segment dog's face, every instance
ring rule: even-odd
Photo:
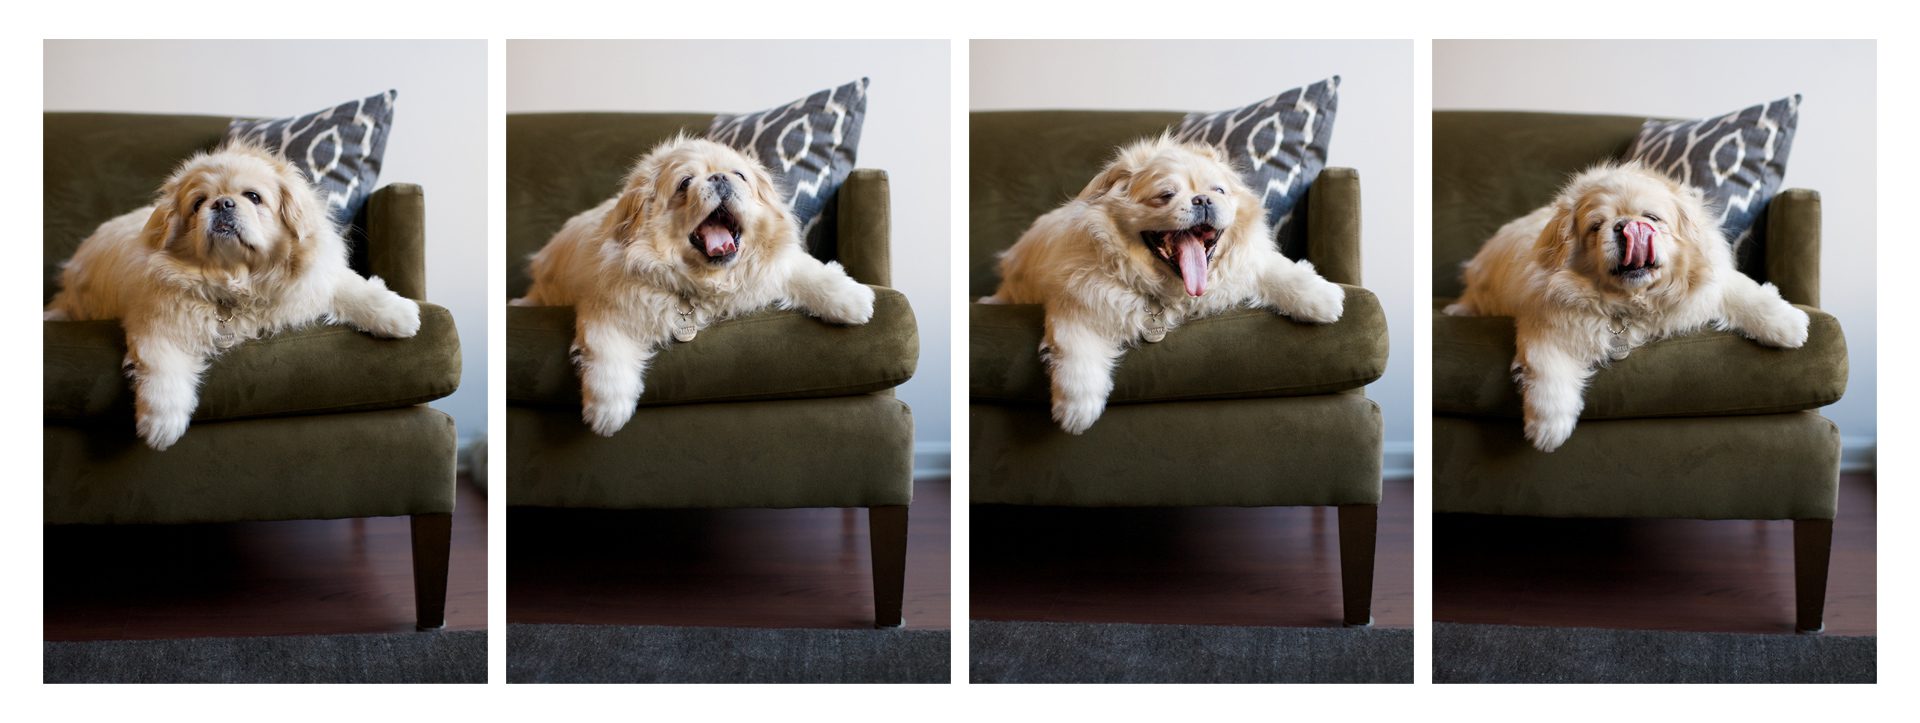
[[[256,272],[295,263],[317,234],[324,233],[330,220],[324,203],[295,166],[257,146],[238,144],[190,157],[165,183],[143,233],[147,244],[185,266],[230,274]]]
[[[1725,244],[1699,190],[1675,182],[1666,175],[1637,164],[1600,166],[1578,175],[1554,202],[1555,214],[1538,239],[1537,251],[1544,262],[1575,271],[1598,287],[1634,292],[1666,282],[1685,280],[1706,266],[1705,254],[1716,244]]]
[[[711,141],[681,137],[658,146],[637,163],[608,222],[611,235],[636,251],[644,251],[656,258],[677,260],[692,271],[723,268],[741,257],[771,252],[776,244],[797,242],[796,227],[780,198],[771,176],[761,165],[729,147]]]
[[[1082,191],[1080,198],[1103,210],[1125,237],[1114,241],[1128,247],[1120,250],[1136,261],[1179,279],[1190,297],[1202,296],[1207,288],[1209,273],[1215,262],[1236,245],[1250,242],[1264,226],[1260,202],[1217,149],[1203,144],[1181,143],[1164,136],[1124,147],[1116,158]]]

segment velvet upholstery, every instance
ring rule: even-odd
[[[1594,372],[1581,421],[1564,447],[1541,454],[1526,443],[1518,417],[1522,400],[1509,371],[1515,353],[1512,318],[1447,318],[1438,310],[1461,290],[1460,267],[1499,226],[1546,203],[1573,172],[1621,155],[1642,123],[1640,118],[1532,113],[1447,111],[1434,113],[1434,287],[1433,318],[1434,498],[1436,511],[1569,517],[1662,517],[1716,519],[1833,519],[1839,458],[1839,436],[1833,424],[1812,410],[1839,400],[1846,387],[1848,367],[1844,335],[1837,319],[1813,306],[1818,303],[1820,201],[1813,190],[1787,189],[1774,199],[1767,215],[1767,249],[1745,273],[1773,284],[1811,316],[1808,343],[1795,350],[1767,349],[1732,332],[1707,331],[1649,344]]]
[[[1241,310],[1183,324],[1163,340],[1127,349],[1116,366],[1114,391],[1101,418],[1079,437],[1063,433],[1049,416],[1049,380],[1039,352],[1045,318],[1037,305],[974,305],[970,307],[971,499],[977,503],[1078,506],[1243,506],[1376,504],[1379,500],[1382,429],[1379,408],[1360,391],[1384,372],[1388,350],[1385,315],[1375,295],[1359,287],[1361,259],[1359,175],[1351,169],[1324,169],[1295,213],[1307,214],[1303,248],[1281,250],[1291,257],[1311,260],[1328,279],[1348,285],[1344,318],[1332,325],[1300,324],[1265,310]],[[1172,112],[1024,111],[975,113],[971,116],[969,299],[989,294],[998,286],[997,256],[1040,216],[1077,194],[1124,143],[1161,132],[1183,116]]]
[[[575,316],[567,307],[506,307],[508,499],[510,505],[603,508],[764,507],[771,508],[905,505],[912,495],[912,418],[890,390],[912,376],[918,360],[917,324],[903,294],[885,287],[890,279],[890,198],[886,172],[856,168],[837,194],[838,238],[819,252],[824,260],[838,260],[856,280],[876,287],[875,318],[866,325],[841,328],[793,311],[767,310],[702,329],[694,342],[673,344],[656,355],[647,373],[640,407],[631,421],[611,438],[596,437],[581,420],[579,378],[569,355]],[[557,113],[507,116],[508,298],[518,298],[528,289],[527,261],[569,218],[613,196],[634,160],[674,133],[702,134],[713,116],[705,114]]]
[[[452,318],[444,308],[422,303],[422,330],[413,339],[385,341],[343,326],[320,325],[248,342],[216,358],[205,376],[194,424],[165,452],[151,451],[134,436],[131,390],[122,371],[125,335],[114,321],[43,322],[44,512],[48,524],[184,523],[444,514],[453,510],[456,433],[448,416],[418,404],[453,393],[460,374],[459,343]],[[192,153],[217,146],[230,120],[224,117],[47,112],[44,116],[44,299],[55,294],[60,265],[100,223],[150,202],[166,176]],[[396,292],[418,299],[425,290],[424,192],[412,184],[392,184],[377,190],[349,233],[357,272],[380,274]]]

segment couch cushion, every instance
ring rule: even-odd
[[[641,406],[732,401],[826,397],[868,393],[894,387],[912,377],[918,358],[917,326],[905,296],[895,289],[873,287],[876,295],[874,320],[859,326],[831,325],[797,311],[767,311],[707,327],[690,343],[676,344],[656,355],[646,375]],[[569,352],[576,332],[573,307],[507,307],[507,312],[507,398],[510,403],[578,408],[580,404],[579,380]]]
[[[1346,307],[1341,320],[1331,325],[1301,324],[1266,310],[1239,310],[1183,324],[1158,343],[1144,343],[1125,352],[1117,368],[1110,404],[1188,400],[1315,395],[1357,388],[1380,378],[1387,359],[1387,328],[1377,297],[1363,288],[1347,286]],[[1044,313],[1039,305],[970,305],[971,398],[978,402],[1049,404],[1049,380],[1038,351],[1043,335]]]
[[[1088,431],[1078,436],[1063,433],[1040,407],[971,404],[971,501],[975,503],[1078,506],[1264,506],[1376,504],[1380,501],[1382,425],[1378,405],[1360,394],[1331,394],[1302,397],[1133,405],[1108,409]],[[1191,444],[1166,443],[1175,436],[1204,441]]]
[[[1808,343],[1797,351],[1764,347],[1733,332],[1710,331],[1664,340],[1633,350],[1629,357],[1598,370],[1587,390],[1582,419],[1598,419],[1765,414],[1814,409],[1836,402],[1845,391],[1848,371],[1845,341],[1838,320],[1820,309],[1801,306],[1811,317]],[[1522,400],[1509,370],[1516,351],[1514,324],[1509,317],[1453,317],[1439,312],[1451,300],[1440,299],[1433,306],[1433,409],[1434,413],[1519,418]]]
[[[422,303],[420,332],[410,340],[381,339],[342,325],[317,325],[248,342],[216,358],[203,378],[195,422],[257,417],[394,408],[423,403],[449,395],[458,387],[461,367],[460,346],[453,320],[446,308]],[[125,334],[116,320],[80,322],[43,322],[44,414],[50,423],[112,418],[123,421],[130,434],[134,394],[121,370],[126,354]]]
[[[912,497],[912,416],[906,405],[890,395],[871,394],[828,398],[641,408],[629,424],[611,438],[598,437],[582,424],[576,411],[507,406],[506,486],[508,505],[599,508],[737,508],[858,507],[908,504]]]
[[[44,519],[47,524],[158,524],[341,518],[451,513],[455,503],[455,431],[452,418],[432,408],[416,406],[399,409],[196,424],[166,452],[155,452],[138,440],[131,424],[47,425],[44,429]]]

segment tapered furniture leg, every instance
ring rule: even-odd
[[[1343,505],[1339,508],[1339,524],[1338,528],[1344,614],[1344,624],[1348,626],[1366,626],[1372,624],[1371,607],[1377,521],[1377,505]]]
[[[908,506],[875,506],[868,509],[874,595],[875,628],[898,627],[904,624],[902,612],[908,525]]]
[[[1818,633],[1824,629],[1823,616],[1831,547],[1833,521],[1829,519],[1803,519],[1794,521],[1796,628],[1800,633]]]
[[[439,629],[445,626],[445,608],[450,550],[451,516],[447,514],[411,515],[412,558],[417,621],[417,628],[421,630]]]

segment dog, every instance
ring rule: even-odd
[[[782,201],[769,172],[758,163],[721,143],[679,136],[660,144],[636,162],[617,196],[571,218],[531,260],[532,285],[526,295],[509,303],[524,306],[574,305],[578,317],[572,352],[582,385],[583,420],[594,433],[610,437],[630,422],[643,391],[643,377],[652,357],[675,341],[689,342],[707,325],[770,307],[798,309],[832,324],[865,325],[872,318],[875,291],[853,280],[838,263],[822,263],[805,252],[797,222]]]
[[[136,432],[151,449],[164,452],[185,434],[197,405],[200,378],[213,358],[240,343],[320,321],[345,324],[382,338],[414,337],[420,326],[419,304],[390,291],[379,277],[362,278],[348,267],[348,249],[322,197],[295,166],[262,146],[235,143],[188,158],[159,189],[156,203],[105,222],[82,243],[60,272],[60,289],[43,311],[46,321],[120,319],[129,347],[125,363],[135,394]]]
[[[1310,262],[1289,260],[1278,251],[1258,196],[1241,180],[1222,152],[1209,145],[1180,142],[1165,134],[1126,145],[1071,201],[1039,218],[1000,258],[1001,286],[980,304],[1044,304],[1044,336],[1040,350],[1051,379],[1051,417],[1067,434],[1084,434],[1102,415],[1113,386],[1113,369],[1126,348],[1162,339],[1184,322],[1238,308],[1266,308],[1301,322],[1329,324],[1341,318],[1344,302],[1343,288],[1318,276]]]
[[[1571,436],[1584,403],[1583,392],[1596,368],[1626,357],[1634,348],[1663,338],[1691,333],[1706,327],[1737,332],[1767,347],[1799,348],[1808,338],[1809,315],[1786,302],[1772,284],[1760,284],[1736,270],[1730,246],[1701,192],[1642,164],[1629,163],[1600,165],[1575,175],[1550,204],[1501,227],[1464,268],[1465,293],[1443,313],[1460,316],[1514,316],[1518,349],[1511,369],[1524,397],[1524,436],[1542,453],[1557,450]]]

